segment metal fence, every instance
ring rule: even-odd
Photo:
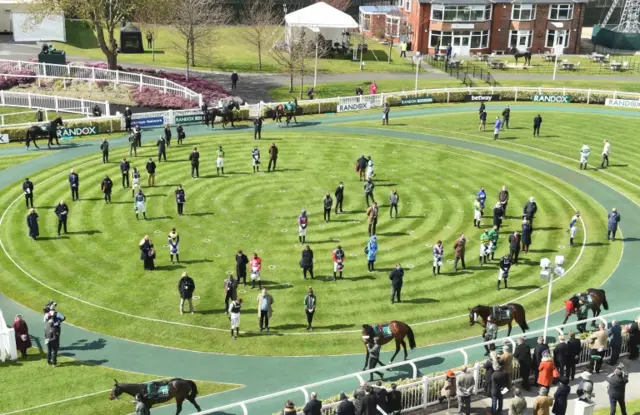
[[[96,105],[100,108],[103,114],[110,115],[110,105],[108,101],[97,101],[57,96],[28,93],[23,93],[8,91],[0,91],[0,106],[6,106],[42,109],[83,114],[89,115]]]
[[[143,74],[69,64],[65,65],[9,60],[0,60],[0,76],[11,77],[27,77],[78,80],[93,82],[109,82],[117,85],[122,84],[139,87],[140,89],[147,87],[155,89],[162,93],[179,96],[202,105],[202,95],[175,82],[165,79]],[[21,74],[11,74],[6,72],[16,73],[20,71],[30,71],[35,75]]]
[[[469,361],[468,352],[473,349],[481,349],[485,346],[504,344],[511,345],[513,350],[516,345],[516,340],[519,335],[510,337],[463,347],[388,365],[381,368],[362,371],[307,385],[203,411],[196,413],[200,415],[223,413],[228,414],[230,410],[241,410],[244,415],[250,414],[248,406],[257,403],[270,401],[276,398],[286,399],[294,394],[304,398],[305,403],[309,401],[309,392],[323,386],[329,386],[348,381],[352,381],[354,390],[364,380],[363,376],[386,369],[409,368],[412,374],[411,379],[417,379],[413,382],[399,385],[396,389],[402,392],[403,413],[439,404],[440,391],[445,381],[445,375],[427,376],[419,377],[417,364],[433,359],[454,356],[460,357],[452,367],[464,365],[472,365],[474,377],[476,381],[475,395],[485,387],[480,364]],[[611,320],[622,317],[635,318],[640,311],[640,307],[629,309],[580,321],[548,328],[548,330],[537,330],[526,333],[529,338],[554,332],[563,335],[563,330],[574,326],[579,323],[600,322],[607,324]],[[584,366],[589,363],[590,355],[588,342],[582,341],[583,349],[576,366]],[[323,405],[322,415],[335,415],[336,402]],[[519,371],[516,364],[513,376],[514,381],[519,379]],[[628,353],[627,343],[625,334],[622,353]],[[264,410],[255,413],[265,414]],[[338,388],[333,394],[340,393]]]

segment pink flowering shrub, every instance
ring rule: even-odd
[[[35,82],[37,78],[24,76],[24,77],[19,76],[3,77],[2,78],[1,74],[19,75],[30,75],[32,76],[36,74],[32,71],[24,70],[14,70],[0,67],[0,90],[5,90],[10,89],[19,85],[31,84]]]

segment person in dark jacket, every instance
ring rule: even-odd
[[[542,122],[542,118],[539,113],[533,120],[533,135],[534,137],[538,136],[539,138],[541,124]]]
[[[232,71],[234,72],[231,75],[231,80],[232,84],[231,87],[232,90],[236,90],[239,77],[236,71]]]
[[[30,178],[25,178],[25,180],[22,185],[22,187],[25,197],[26,208],[29,209],[34,207],[33,202],[33,193],[34,187],[33,183],[28,179]]]
[[[178,145],[181,145],[186,137],[183,126],[181,125],[180,124],[177,128],[177,131]]]
[[[263,124],[263,117],[259,117],[253,120],[254,130],[254,140],[262,139],[261,138],[261,132]]]
[[[508,129],[509,128],[510,112],[510,107],[508,106],[506,106],[502,113],[503,119],[502,127],[504,130],[504,128]]]
[[[616,234],[617,230],[621,217],[616,208],[613,208],[611,212],[608,215],[608,221],[607,240],[611,239],[611,240],[615,241]]]
[[[565,375],[561,375],[559,379],[559,384],[554,395],[554,400],[552,409],[552,413],[556,415],[565,415],[567,410],[568,398],[571,389],[569,385],[569,380]]]
[[[569,380],[574,380],[575,374],[576,364],[582,351],[582,344],[580,340],[575,338],[575,332],[571,331],[569,333],[568,347],[567,360],[567,366],[565,375],[571,379]]]
[[[120,162],[120,167],[122,178],[122,187],[126,189],[130,186],[129,176],[130,164],[126,159],[124,156],[121,163]]]
[[[544,343],[544,339],[541,335],[537,340],[537,344],[535,347],[533,357],[533,369],[534,381],[537,382],[539,372],[539,368],[544,353],[549,351],[548,345]]]
[[[186,300],[189,305],[189,311],[192,315],[194,312],[192,301],[193,293],[195,290],[195,283],[193,279],[185,272],[184,272],[178,284],[178,290],[181,298],[180,305],[180,313],[183,314],[184,312],[184,304]]]
[[[359,174],[360,179],[361,181],[365,179],[368,160],[363,154],[356,162],[356,170]]]
[[[508,191],[506,186],[503,185],[501,190],[498,195],[498,200],[502,207],[503,212],[503,216],[507,216],[507,210],[509,199],[509,191]]]
[[[45,343],[47,346],[47,361],[48,365],[55,366],[57,365],[57,356],[60,343],[59,333],[55,326],[55,319],[51,316],[47,321],[45,325]]]
[[[307,329],[309,331],[313,331],[312,326],[313,318],[316,310],[317,304],[317,299],[311,286],[309,286],[307,294],[304,299],[305,311],[307,319],[308,324]]]
[[[303,415],[322,415],[322,402],[317,399],[317,392],[311,392],[311,398],[309,402],[307,402],[303,409]]]
[[[386,389],[382,384],[382,380],[378,380],[374,388],[374,392],[376,395],[377,401],[377,405],[385,412],[389,413],[388,397],[388,393]]]
[[[522,231],[521,236],[522,246],[522,250],[526,253],[528,253],[532,242],[532,231],[531,226],[529,221],[525,218],[522,222]]]
[[[139,245],[141,253],[140,259],[144,262],[143,263],[144,270],[148,270],[153,271],[155,268],[154,260],[155,256],[154,246],[150,239],[146,234],[142,241],[140,241]]]
[[[184,205],[186,202],[186,197],[185,192],[181,185],[179,184],[177,190],[176,188],[175,194],[177,206],[178,215],[182,216],[184,213]]]
[[[531,196],[529,200],[523,209],[523,216],[528,220],[531,227],[532,232],[533,230],[533,223],[534,217],[537,212],[537,205],[535,201],[533,196]]]
[[[135,147],[137,148],[141,148],[142,146],[142,131],[140,125],[136,124],[133,129],[133,132],[136,143],[135,142]]]
[[[486,131],[486,127],[487,115],[488,117],[487,111],[483,109],[483,110],[479,112],[479,131]]]
[[[375,200],[373,192],[375,185],[373,181],[372,181],[370,177],[364,184],[363,188],[364,190],[367,208],[369,208],[370,204],[369,203],[369,198],[371,198],[372,203],[375,203]]]
[[[336,197],[335,213],[336,215],[339,213],[343,213],[343,208],[344,190],[344,186],[343,182],[340,182],[334,193],[335,199]],[[339,208],[339,212],[338,211]]]
[[[382,125],[389,125],[389,119],[390,107],[388,103],[385,103],[384,107],[383,108]]]
[[[238,286],[242,280],[243,286],[246,286],[247,266],[249,262],[248,257],[244,254],[242,250],[238,250],[235,258],[236,262],[236,273],[238,281]]]
[[[199,162],[200,154],[196,146],[193,150],[189,157],[189,161],[191,162],[191,177],[194,178],[199,178]]]
[[[509,256],[511,261],[514,265],[518,265],[518,257],[520,252],[521,246],[521,238],[520,234],[515,230],[512,234],[510,234],[508,239],[510,246],[510,251]]]
[[[148,186],[150,187],[155,185],[155,181],[156,165],[152,158],[150,157],[146,165],[146,169],[148,173]]]
[[[366,395],[365,388],[367,387],[367,383],[364,381],[362,381],[359,388],[355,390],[354,389],[353,397],[354,401],[353,399],[354,406],[356,410],[356,414],[360,415],[362,412],[363,400]]]
[[[237,296],[237,282],[234,278],[233,274],[230,272],[228,272],[227,277],[223,283],[223,287],[225,296],[224,301],[225,305],[224,312],[225,315],[229,313],[229,303],[235,300]]]
[[[112,180],[107,176],[109,175],[105,175],[101,185],[101,189],[104,194],[104,198],[106,203],[109,204],[111,203],[111,196],[112,192],[113,184]]]
[[[313,270],[313,252],[308,244],[306,245],[301,254],[300,266],[303,271],[303,276],[306,281],[307,277],[307,272],[309,272],[311,279],[314,279]]]
[[[517,360],[519,364],[520,368],[520,373],[522,380],[522,388],[527,391],[530,390],[530,385],[529,381],[532,365],[531,349],[523,336],[518,339],[518,345],[515,349],[513,354],[513,358]]]
[[[391,299],[390,298],[391,304],[394,304],[394,299],[396,299],[399,304],[401,301],[401,291],[403,284],[403,280],[404,272],[400,264],[396,264],[395,269],[390,273],[389,278],[391,281],[392,286]]]
[[[504,211],[502,205],[498,202],[493,209],[493,226],[496,227],[496,231],[500,231],[499,230],[502,224],[502,222],[504,215]]]
[[[388,395],[389,407],[389,411],[394,415],[400,415],[402,408],[402,393],[397,390],[397,386],[395,383],[391,385],[391,390]]]
[[[622,342],[622,331],[621,327],[615,319],[611,323],[611,327],[608,331],[609,339],[609,346],[611,351],[609,364],[614,367],[617,363],[621,352]]]
[[[125,129],[126,131],[130,131],[131,130],[132,116],[132,112],[129,107],[126,107],[124,112],[125,124]]]
[[[377,397],[373,391],[372,386],[365,386],[365,395],[362,400],[362,408],[360,414],[363,415],[378,415],[377,404]]]
[[[327,192],[324,197],[323,200],[324,218],[325,222],[330,222],[330,216],[333,204],[333,200],[331,197],[329,192]]]
[[[340,396],[340,402],[338,406],[336,411],[336,415],[356,415],[356,409],[353,403],[349,401],[345,393],[341,391]]]
[[[372,342],[370,338],[366,345],[369,355],[368,368],[369,370],[377,368],[378,363],[382,365],[379,360],[381,350],[381,346],[378,338],[374,338]],[[373,375],[376,374],[382,379],[384,375],[381,371],[369,372],[370,378],[370,382],[373,382]]]
[[[271,143],[273,144],[269,147],[268,154],[269,152],[269,158],[268,171],[271,171],[273,165],[273,171],[275,171],[277,162],[278,154],[279,149],[278,148],[275,143]]]
[[[167,123],[164,128],[164,137],[166,141],[166,147],[168,148],[170,147],[170,143],[172,136],[172,134],[170,126]]]
[[[164,137],[160,137],[157,142],[156,144],[158,148],[158,162],[160,162],[163,157],[165,162],[167,161],[166,154],[166,149],[167,145],[166,141]]]
[[[70,176],[69,174],[68,180],[70,185],[72,197],[72,201],[80,200],[79,199],[79,175],[77,174],[75,169],[71,169]]]
[[[568,354],[568,345],[565,341],[565,337],[562,335],[558,337],[558,341],[553,351],[554,366],[559,370],[560,376],[567,376]]]
[[[55,209],[55,213],[58,219],[58,225],[57,236],[60,237],[60,233],[63,228],[66,235],[67,233],[67,224],[68,214],[69,210],[68,207],[64,201],[60,201],[58,205],[57,205]]]
[[[610,414],[615,415],[616,411],[616,405],[620,405],[622,415],[627,415],[625,400],[625,393],[626,385],[628,382],[628,374],[623,371],[624,366],[621,363],[614,371],[613,373],[606,378],[608,385],[608,392],[610,404]]]
[[[499,415],[502,413],[504,397],[503,394],[503,389],[508,387],[509,381],[509,377],[507,373],[503,370],[501,365],[496,361],[493,365],[493,372],[491,376],[491,394],[492,402],[491,411],[492,415]]]
[[[638,347],[640,344],[640,317],[638,317],[631,325],[629,329],[629,337],[628,341],[629,355],[629,359],[633,360],[637,360],[640,354],[640,351]]]
[[[38,109],[36,112],[36,122],[40,122],[39,123],[44,121],[44,114],[41,109]]]
[[[109,144],[106,138],[104,138],[102,144],[101,142],[100,148],[102,152],[102,158],[103,164],[108,163],[109,151]]]
[[[39,236],[39,227],[38,222],[39,216],[36,212],[34,208],[31,208],[27,216],[27,223],[29,231],[29,235],[33,240],[37,240]]]

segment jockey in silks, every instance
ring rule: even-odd
[[[588,161],[588,157],[590,153],[590,148],[585,144],[581,147],[580,154],[580,167],[581,171],[582,169],[586,170],[587,169]]]
[[[474,218],[473,223],[474,227],[480,228],[482,213],[482,204],[479,197],[478,197],[474,203]]]
[[[375,176],[374,167],[374,163],[370,156],[369,155],[368,160],[366,174],[366,178],[367,180],[371,178],[371,179]]]
[[[136,167],[133,168],[132,177],[132,196],[136,197],[135,196],[138,190],[140,190],[140,174]]]
[[[484,215],[484,211],[486,198],[487,198],[486,193],[484,186],[483,185],[476,195],[477,199],[480,203],[481,213],[481,215]]]
[[[576,213],[572,218],[570,222],[568,231],[567,231],[570,235],[570,246],[573,247],[574,245],[574,239],[577,232],[577,222],[580,216],[580,212],[576,210]]]
[[[441,239],[440,241],[439,239],[437,243],[433,248],[433,276],[436,276],[436,269],[438,276],[440,273],[440,269],[442,265],[444,250]]]
[[[488,233],[489,238],[490,242],[490,246],[491,260],[495,259],[494,258],[495,251],[497,250],[497,246],[499,238],[499,235],[497,230],[497,226],[494,226]]]
[[[134,206],[136,217],[139,221],[139,215],[140,211],[142,213],[145,220],[147,219],[146,216],[146,205],[145,207],[146,200],[146,196],[143,194],[142,189],[138,189],[138,193],[135,195],[134,200]]]
[[[487,262],[487,261],[490,251],[490,241],[489,236],[487,230],[486,230],[481,234],[480,239],[480,246],[479,261],[480,265],[488,263]]]

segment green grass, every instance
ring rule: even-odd
[[[36,111],[28,108],[14,107],[0,107],[0,114],[5,125],[6,124],[18,124],[32,122],[36,122]],[[63,119],[78,118],[84,117],[80,114],[66,113],[60,113],[53,111],[45,110],[42,112],[48,112],[49,119],[53,119],[59,116],[63,116]]]
[[[141,383],[153,380],[161,380],[156,376],[122,371],[101,367],[100,362],[86,363],[63,357],[59,358],[58,367],[52,368],[46,365],[46,352],[40,353],[31,349],[29,358],[12,363],[0,363],[0,368],[3,374],[3,395],[2,412],[9,412],[47,405],[40,408],[25,411],[30,415],[44,415],[54,413],[63,414],[130,414],[134,409],[133,398],[125,395],[119,400],[110,401],[108,397],[115,377],[120,383]],[[237,388],[238,385],[200,381],[196,381],[200,397]],[[43,382],[58,387],[43,387]],[[185,409],[189,410],[190,403],[186,403]]]
[[[536,271],[540,257],[550,250],[564,254],[569,264],[574,262],[580,249],[567,249],[565,229],[573,209],[560,195],[580,207],[588,230],[605,227],[604,208],[560,180],[510,162],[447,147],[393,139],[372,139],[356,134],[278,132],[279,172],[251,174],[250,153],[255,142],[245,134],[190,138],[186,147],[170,149],[170,163],[160,163],[157,175],[158,187],[147,190],[149,221],[135,221],[130,189],[120,189],[117,161],[124,152],[115,150],[106,166],[94,155],[34,176],[42,239],[35,243],[26,237],[23,206],[18,202],[10,208],[0,230],[9,254],[33,274],[60,290],[91,302],[136,315],[195,325],[203,328],[177,326],[125,317],[104,319],[105,311],[58,297],[58,302],[75,325],[120,337],[158,344],[207,351],[229,351],[229,347],[241,354],[293,355],[353,353],[362,351],[358,333],[304,336],[304,348],[287,336],[265,336],[257,333],[256,290],[239,293],[246,301],[242,330],[251,337],[232,342],[228,334],[228,320],[223,314],[222,282],[227,270],[234,270],[234,253],[239,247],[249,254],[258,249],[264,262],[263,279],[275,298],[272,326],[274,333],[304,333],[304,314],[301,304],[308,285],[313,285],[318,296],[316,331],[356,330],[363,323],[387,321],[390,317],[412,323],[465,314],[468,307],[479,303],[497,304],[512,299],[542,284]],[[512,274],[512,291],[495,291],[496,262],[484,267],[476,267],[479,232],[470,226],[473,196],[481,184],[486,186],[492,199],[502,183],[511,186],[512,213],[518,211],[532,193],[536,195],[540,208],[532,251]],[[584,254],[572,274],[557,283],[553,306],[560,308],[562,299],[574,292],[576,279],[583,285],[597,285],[611,273],[621,253],[621,244],[608,245],[600,232],[589,231]],[[380,247],[376,273],[367,273],[363,249],[368,239],[361,186],[353,167],[355,159],[365,152],[376,161],[378,187],[375,194],[382,205],[378,231]],[[446,263],[443,277],[431,278],[431,249],[424,244],[444,240],[447,260],[452,259],[452,242],[460,232],[468,233],[470,272],[451,275],[452,264]],[[52,293],[25,277],[3,256],[0,263],[5,271],[0,276],[5,294],[37,309]],[[71,203],[68,238],[55,239],[54,202],[68,197],[67,171],[76,166],[82,179],[81,202]],[[477,334],[464,318],[452,322],[415,326],[416,338],[420,346]],[[296,217],[303,207],[310,211],[309,243],[316,254],[315,281],[303,281],[298,263],[301,247],[297,245]],[[333,190],[340,180],[346,183],[345,213],[326,225],[319,214],[323,192]],[[176,283],[185,270],[196,280],[196,315],[178,315]],[[388,272],[399,261],[407,268],[403,305],[390,306]],[[137,242],[148,233],[158,248],[157,272],[143,273]],[[332,249],[340,242],[347,254],[345,281],[329,282]],[[169,264],[165,236],[173,226],[181,233],[181,265]],[[540,293],[523,298],[529,320],[543,315],[546,296]],[[401,193],[400,218],[392,221],[386,218],[386,196],[394,186]],[[187,157],[192,145],[198,145],[202,154],[201,180],[190,179]],[[116,184],[112,205],[105,206],[98,186],[104,174],[110,174]],[[187,192],[187,216],[176,217],[173,189],[182,182]],[[221,144],[225,146],[227,177],[216,177],[212,152]],[[16,187],[1,194],[0,206],[5,206],[21,194]],[[133,165],[140,167],[156,150],[146,145]],[[517,228],[519,220],[506,221],[504,233]],[[268,136],[259,144],[264,158],[270,141]],[[56,264],[63,262],[74,266],[63,271]],[[508,251],[502,240],[497,255]],[[60,171],[61,175],[43,185],[44,181]],[[517,174],[502,175],[502,167]]]
[[[31,153],[23,155],[11,156],[0,156],[0,171],[4,170],[27,161],[46,155],[52,154],[52,152],[45,152],[47,153],[41,152],[43,153]]]
[[[639,415],[640,413],[640,400],[636,400],[632,401],[626,401],[626,409],[628,414],[633,415]],[[609,412],[609,408],[608,406],[605,408],[598,409],[594,411],[594,415],[607,415],[611,412]]]
[[[257,53],[251,44],[243,40],[240,26],[217,27],[210,36],[202,41],[200,50],[196,52],[196,69],[203,69],[221,71],[258,72],[258,60]],[[118,59],[121,64],[130,63],[185,68],[184,52],[175,44],[183,45],[182,37],[171,27],[161,27],[157,29],[155,62],[153,61],[151,51],[146,49],[144,54],[119,54]],[[64,50],[68,55],[96,59],[106,60],[99,48],[95,33],[84,21],[66,20],[67,43],[55,42],[56,48]],[[398,47],[393,49],[391,64],[387,63],[389,48],[372,39],[367,39],[370,50],[364,57],[366,70],[372,72],[398,72],[411,71],[410,60],[400,59]],[[360,72],[359,62],[353,62],[349,59],[335,58],[337,59],[320,59],[318,69],[322,73]],[[268,73],[281,72],[282,70],[268,52],[264,52],[262,59],[263,64],[262,71]],[[284,40],[282,27],[274,27],[273,34],[267,43],[267,51],[275,41]],[[309,66],[313,71],[313,60],[309,59]],[[120,37],[119,30],[116,30],[116,40]],[[143,37],[146,30],[142,24]],[[146,48],[146,37],[143,41]]]
[[[557,72],[560,75],[598,75],[631,76],[638,76],[640,61],[636,58],[627,56],[621,57],[614,57],[609,60],[619,62],[628,61],[630,65],[629,70],[621,71],[611,71],[609,64],[602,65],[592,61],[583,55],[565,55],[560,58],[560,62],[565,60],[574,64],[576,69],[574,70],[564,70],[559,61]],[[473,60],[469,61],[479,68],[487,69],[493,74],[552,74],[554,70],[554,66],[553,62],[547,62],[542,60],[540,55],[534,54],[532,57],[530,66],[524,67],[522,57],[518,61],[518,67],[515,66],[515,59],[512,55],[496,56],[495,60],[506,62],[509,66],[502,70],[489,68],[486,63]]]

